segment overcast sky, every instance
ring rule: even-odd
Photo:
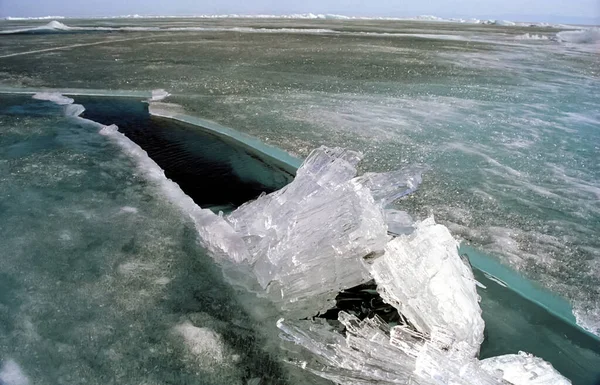
[[[504,18],[516,20],[563,22],[574,22],[580,21],[597,22],[600,18],[600,0],[406,0],[297,0],[293,1],[279,0],[0,0],[0,17],[15,16],[19,17],[52,16],[111,16],[132,14],[149,15],[187,15],[210,14],[278,14],[301,13],[331,13],[355,16],[393,16],[398,17],[422,15],[426,14],[444,17],[455,17]]]

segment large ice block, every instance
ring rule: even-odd
[[[484,321],[481,317],[481,310],[478,303],[479,299],[472,271],[461,260],[457,251],[458,244],[446,227],[435,223],[432,217],[417,224],[416,231],[410,235],[395,238],[386,245],[385,253],[373,262],[371,271],[378,287],[378,291],[385,302],[395,307],[420,332],[430,335],[443,333],[449,341],[449,351],[467,357],[475,357],[483,340]]]
[[[305,317],[314,315],[331,307],[333,298],[340,290],[358,285],[370,279],[364,260],[383,253],[384,246],[389,239],[382,209],[374,200],[369,189],[352,178],[356,175],[356,165],[361,159],[361,153],[337,148],[331,149],[322,147],[312,152],[300,168],[294,181],[279,191],[263,196],[238,208],[226,218],[236,232],[242,235],[251,256],[249,261],[259,282],[284,309]]]

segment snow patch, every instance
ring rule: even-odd
[[[126,206],[124,206],[119,210],[123,213],[137,213],[138,211],[138,209],[134,207]]]
[[[187,321],[174,327],[174,331],[182,337],[187,348],[190,354],[204,362],[209,362],[222,363],[225,357],[224,346],[220,336],[212,330],[207,328],[196,327],[191,322]],[[211,368],[211,365],[207,364],[205,368]]]
[[[10,359],[3,363],[0,369],[0,384],[5,385],[29,385],[29,381],[17,363],[14,360]]]

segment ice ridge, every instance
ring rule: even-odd
[[[585,29],[571,31],[566,31],[558,32],[557,35],[558,40],[564,42],[568,43],[585,44],[594,44],[600,42],[600,28],[589,28]]]
[[[458,255],[457,244],[447,228],[430,219],[414,222],[409,217],[385,207],[390,199],[415,190],[420,180],[420,169],[393,173],[355,177],[362,154],[350,150],[322,147],[313,151],[298,170],[296,179],[283,189],[247,203],[225,217],[200,208],[149,158],[146,152],[118,131],[116,126],[104,126],[91,122],[99,126],[101,133],[113,141],[138,164],[139,169],[191,218],[202,242],[217,261],[246,266],[272,301],[280,308],[282,317],[277,323],[284,341],[301,346],[310,358],[294,359],[293,363],[326,379],[345,384],[466,384],[484,385],[501,384],[526,385],[567,384],[571,383],[542,360],[526,354],[502,356],[480,361],[477,357],[484,327],[472,272]],[[377,316],[361,319],[342,310],[338,315],[338,321],[342,328],[335,328],[323,319],[311,317],[332,306],[336,292],[374,279],[383,301],[397,309],[401,319],[398,325],[389,325]],[[388,222],[412,229],[396,237],[388,235]]]
[[[183,18],[216,19],[294,19],[317,20],[374,20],[407,21],[442,22],[474,24],[481,24],[511,26],[552,26],[547,23],[538,23],[530,22],[528,23],[494,19],[460,18],[445,18],[432,15],[422,15],[410,17],[368,16],[352,16],[337,14],[309,13],[295,13],[291,14],[210,14],[188,15],[147,15],[133,14],[114,16],[99,17],[99,19],[178,19]],[[8,16],[4,20],[39,20],[64,19],[67,17],[61,16],[21,17],[14,17]]]

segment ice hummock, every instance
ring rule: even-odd
[[[244,205],[225,218],[246,243],[253,271],[261,285],[280,306],[284,316],[277,324],[285,339],[303,347],[310,353],[311,360],[293,362],[324,378],[343,384],[400,383],[411,381],[421,384],[502,384],[502,376],[488,370],[477,357],[483,338],[484,326],[474,277],[470,267],[458,256],[457,243],[447,228],[430,219],[415,223],[405,212],[385,208],[391,201],[415,191],[421,180],[422,167],[382,174],[370,174],[354,177],[362,154],[342,149],[321,147],[311,153],[298,171],[296,179],[285,188]],[[310,314],[320,313],[340,289],[353,287],[374,278],[380,297],[400,313],[402,321],[399,325],[389,325],[377,316],[361,320],[345,311],[338,312],[338,321],[343,326],[345,336],[322,319],[310,319]],[[387,237],[389,222],[401,236]],[[555,372],[549,363],[544,367]]]
[[[436,224],[432,218],[416,223],[403,211],[385,208],[393,200],[415,191],[421,180],[422,167],[381,174],[370,174],[354,177],[362,154],[342,149],[321,147],[311,153],[298,171],[296,180],[283,189],[248,203],[225,218],[247,245],[254,273],[261,284],[280,305],[286,318],[277,322],[287,340],[304,347],[314,359],[294,363],[333,382],[350,384],[383,383],[402,383],[409,380],[424,384],[454,383],[459,384],[500,384],[503,380],[494,372],[487,371],[477,357],[483,338],[484,327],[474,275],[457,253],[457,243],[446,227]],[[396,308],[403,320],[400,325],[390,326],[377,316],[361,320],[342,310],[337,317],[345,332],[345,336],[321,319],[308,320],[307,314],[321,312],[339,289],[352,287],[373,278],[382,300]],[[401,236],[394,238],[386,237],[389,222]]]

